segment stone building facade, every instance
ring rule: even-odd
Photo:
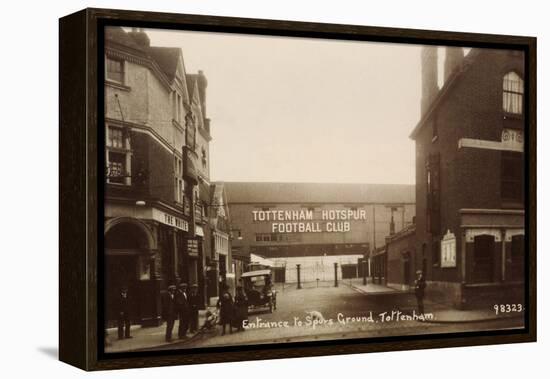
[[[206,116],[206,78],[202,72],[193,75],[187,74],[181,49],[151,46],[148,35],[141,29],[124,30],[118,27],[108,27],[105,34],[105,203],[104,212],[106,321],[110,322],[116,315],[112,314],[118,292],[122,286],[128,287],[132,305],[132,318],[143,325],[157,325],[161,320],[161,293],[168,285],[182,282],[197,284],[205,303],[208,291],[206,275],[208,260],[212,254],[212,240],[208,215],[210,198],[209,159],[210,121]]]

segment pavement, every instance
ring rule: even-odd
[[[432,301],[425,299],[425,310],[433,314],[433,319],[425,320],[425,322],[436,323],[469,323],[498,320],[510,318],[520,318],[524,317],[524,313],[501,313],[497,314],[492,308],[484,309],[458,310],[448,303]],[[414,297],[414,290],[399,290],[380,284],[372,283],[370,279],[365,286],[362,279],[352,279],[351,281],[345,280],[341,282],[348,285],[355,290],[366,295],[381,295],[379,294],[390,295],[409,294]]]
[[[272,313],[257,313],[249,315],[249,327],[243,332],[235,332],[222,336],[220,326],[212,330],[191,335],[185,340],[175,340],[169,344],[164,341],[165,324],[157,327],[132,327],[132,339],[117,340],[117,329],[108,329],[108,340],[112,343],[104,348],[106,352],[197,348],[219,346],[242,345],[354,338],[369,338],[381,336],[395,336],[493,330],[523,327],[523,321],[519,317],[511,318],[509,314],[498,317],[490,310],[459,311],[441,302],[425,301],[426,318],[418,317],[416,299],[412,291],[402,291],[377,284],[369,283],[363,287],[362,279],[346,280],[338,282],[338,287],[334,287],[334,283],[318,283],[298,289],[295,284],[286,284],[284,288],[277,286],[277,309]],[[310,312],[319,312],[325,322],[314,322]],[[205,311],[201,311],[199,318],[199,325],[203,325]],[[177,336],[178,322],[174,326],[174,335]]]
[[[173,342],[165,342],[166,323],[164,321],[160,326],[152,327],[142,327],[139,325],[132,325],[130,329],[132,338],[124,339],[119,340],[117,328],[111,328],[107,330],[106,344],[105,349],[105,353],[112,353],[149,348],[154,349],[158,347],[170,345],[185,342],[189,342],[199,337],[199,333],[187,333],[187,338],[180,340],[177,338],[178,334],[179,321],[176,321],[173,328]],[[199,311],[199,326],[204,325],[205,315],[206,311]]]

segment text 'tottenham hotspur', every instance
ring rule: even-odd
[[[366,210],[362,209],[355,210],[351,209],[343,210],[321,210],[321,220],[323,221],[324,231],[321,222],[317,222],[313,221],[313,210],[256,210],[252,211],[253,219],[254,222],[272,222],[271,233],[306,233],[333,232],[349,232],[351,228],[350,220],[358,221],[366,219]],[[283,221],[281,222],[273,222],[275,221]]]

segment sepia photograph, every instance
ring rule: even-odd
[[[526,244],[526,161],[524,152],[526,99],[526,59],[522,50],[463,46],[244,34],[110,25],[104,28],[103,85],[104,181],[103,203],[102,300],[105,353],[198,349],[343,340],[371,340],[377,338],[513,330],[524,330],[526,321],[526,276],[529,254]]]

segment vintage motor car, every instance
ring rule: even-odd
[[[241,275],[245,292],[248,298],[249,304],[249,311],[258,311],[264,309],[268,310],[271,314],[276,308],[276,299],[277,295],[276,291],[272,289],[271,272],[268,268],[263,270],[258,270],[245,272]]]

